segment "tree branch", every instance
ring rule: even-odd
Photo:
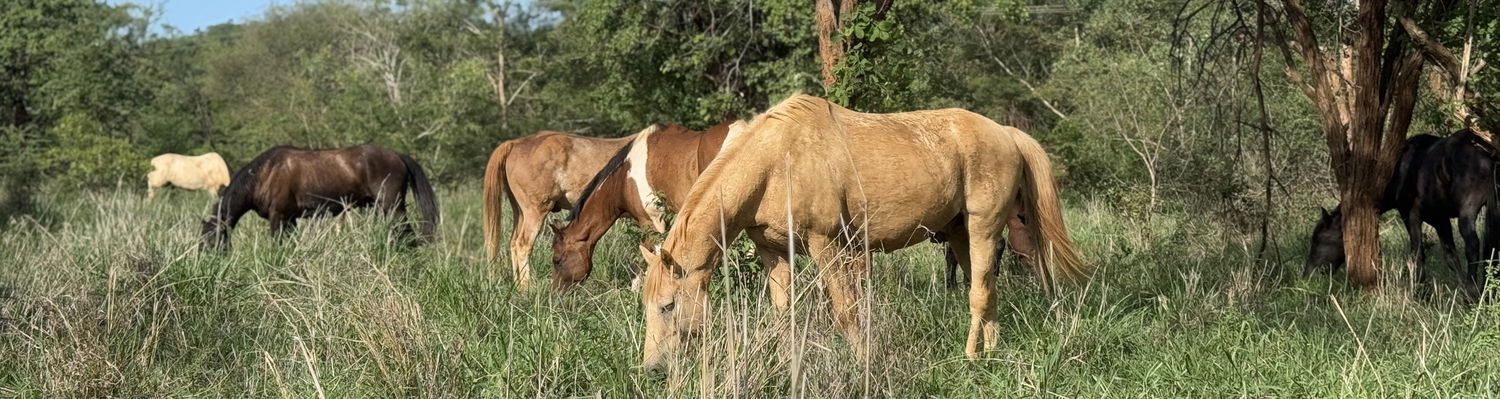
[[[1452,51],[1434,40],[1409,17],[1400,17],[1399,22],[1409,36],[1426,55],[1428,59],[1440,67],[1450,81],[1456,83],[1461,79],[1461,67],[1457,58]]]
[[[1020,75],[1016,73],[1002,60],[993,52],[990,38],[988,33],[978,26],[974,28],[979,34],[985,50],[989,57],[1008,74],[1026,87],[1035,95],[1038,89]],[[1061,119],[1068,119],[1067,115],[1059,111],[1051,102],[1044,98],[1037,96],[1036,98],[1050,111]]]

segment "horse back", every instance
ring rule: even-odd
[[[888,114],[865,114],[827,106],[806,107],[807,115],[787,114],[776,120],[755,122],[746,138],[735,138],[735,152],[752,153],[769,173],[747,168],[742,172],[765,175],[761,200],[762,210],[757,218],[766,221],[787,218],[783,203],[790,197],[796,204],[790,210],[805,228],[833,232],[847,223],[864,224],[873,245],[893,250],[920,241],[926,237],[913,231],[942,229],[962,210],[969,184],[964,171],[977,169],[970,153],[986,152],[988,157],[1006,158],[1001,135],[991,133],[987,139],[976,139],[975,128],[991,129],[998,124],[977,125],[970,114],[944,110]]]
[[[384,190],[400,190],[405,188],[406,170],[397,153],[369,144],[331,150],[273,149],[276,153],[266,159],[260,173],[256,196],[269,207],[288,212],[313,208],[338,202],[366,203],[376,198]]]
[[[722,124],[705,131],[694,131],[680,125],[670,125],[648,134],[640,145],[645,145],[646,160],[631,159],[635,163],[644,163],[646,183],[650,190],[661,193],[665,202],[673,208],[680,208],[685,201],[693,184],[702,172],[718,154],[728,130],[728,124]],[[644,208],[652,204],[642,204]],[[647,195],[653,193],[641,193]]]

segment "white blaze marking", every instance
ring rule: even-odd
[[[651,221],[656,232],[665,232],[666,228],[663,218],[662,210],[655,206],[654,190],[649,183],[647,169],[649,153],[649,136],[657,130],[657,125],[652,125],[638,134],[627,157],[630,167],[628,174],[629,180],[633,181],[639,196],[639,200]]]

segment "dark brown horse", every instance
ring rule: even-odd
[[[382,213],[404,223],[406,191],[411,189],[423,214],[420,230],[422,241],[431,241],[439,218],[437,200],[422,168],[408,156],[369,144],[333,150],[308,150],[279,146],[262,153],[234,175],[229,186],[224,190],[211,218],[203,223],[203,239],[206,248],[228,250],[231,231],[246,212],[253,211],[269,221],[272,234],[283,235],[295,226],[297,218],[336,215],[349,208],[374,206]],[[413,232],[409,224],[400,223],[402,235]]]
[[[1445,260],[1459,281],[1461,287],[1472,299],[1480,296],[1487,278],[1483,265],[1500,239],[1500,200],[1496,195],[1497,185],[1495,178],[1496,159],[1482,139],[1467,129],[1448,136],[1418,135],[1407,139],[1402,156],[1390,179],[1380,205],[1380,214],[1393,209],[1400,213],[1407,229],[1410,260],[1415,263],[1418,280],[1426,282],[1430,277],[1420,265],[1423,257],[1422,228],[1424,224],[1434,226],[1442,247]],[[1342,229],[1341,209],[1336,208],[1333,212],[1323,211],[1311,237],[1311,249],[1304,267],[1304,276],[1324,266],[1341,267],[1345,257]],[[1458,230],[1465,243],[1465,262],[1459,259],[1451,221],[1458,218]],[[1476,227],[1482,209],[1485,214],[1485,237],[1482,243]]]
[[[571,286],[587,278],[592,269],[592,249],[618,218],[629,217],[643,226],[649,226],[658,232],[665,232],[662,204],[673,210],[682,205],[696,178],[716,156],[728,133],[728,123],[723,123],[701,132],[690,130],[682,126],[656,124],[644,130],[614,155],[589,183],[567,219],[566,226],[553,225],[554,235],[553,247],[554,261],[553,286],[560,289]]]

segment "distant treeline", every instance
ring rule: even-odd
[[[1261,147],[1258,110],[1244,54],[1207,55],[1205,40],[1245,40],[1249,37],[1215,38],[1216,26],[1184,18],[1197,2],[1178,0],[1040,0],[872,1],[859,3],[836,34],[848,54],[837,67],[838,84],[825,90],[821,83],[815,6],[807,0],[534,1],[521,4],[495,0],[321,1],[274,7],[248,23],[218,25],[186,34],[159,25],[149,8],[84,0],[20,0],[0,7],[0,163],[9,202],[21,201],[43,179],[63,187],[85,188],[141,179],[153,154],[219,152],[234,169],[273,144],[325,148],[372,142],[420,158],[441,185],[482,175],[483,160],[498,142],[546,129],[612,137],[632,133],[654,122],[676,122],[700,129],[725,118],[745,118],[796,91],[822,96],[868,113],[959,106],[1029,131],[1053,152],[1070,196],[1109,196],[1128,206],[1243,202],[1260,194],[1267,160],[1275,166],[1279,188],[1327,185],[1326,152],[1310,102],[1279,73],[1264,73],[1265,103],[1276,131],[1268,153]],[[1433,104],[1425,104],[1414,133],[1450,129]]]

